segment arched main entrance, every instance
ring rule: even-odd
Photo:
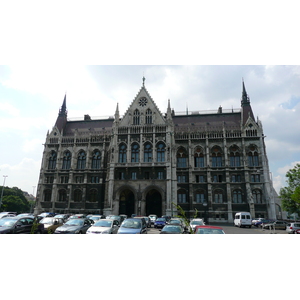
[[[154,214],[160,217],[162,214],[162,199],[161,195],[157,190],[153,189],[149,191],[146,196],[146,215]]]
[[[119,202],[119,214],[126,214],[129,218],[134,212],[134,195],[132,191],[127,189],[123,191],[122,191],[120,195]]]

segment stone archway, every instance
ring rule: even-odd
[[[127,189],[125,189],[120,193],[119,202],[119,214],[124,214],[128,216],[129,218],[135,211],[135,199],[134,194],[131,190]]]
[[[154,214],[160,217],[162,214],[162,197],[160,193],[156,190],[154,189],[152,189],[147,193],[146,198],[146,215]]]

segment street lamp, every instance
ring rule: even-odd
[[[204,218],[206,222],[204,223],[208,225],[207,211],[207,207],[208,205],[207,201],[204,201],[203,204],[205,211],[204,210],[205,214],[205,217]]]
[[[4,179],[2,190],[1,194],[0,203],[0,209],[1,209],[3,194],[4,188],[6,177],[9,177],[7,175],[3,175]]]

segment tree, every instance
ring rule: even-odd
[[[182,219],[186,227],[191,234],[194,233],[190,226],[189,225],[190,222],[189,221],[185,214],[185,211],[180,207],[182,206],[175,204],[173,201],[172,203],[176,208],[179,213],[177,217]],[[195,211],[194,218],[197,218],[198,211],[195,207]]]
[[[16,187],[11,188],[7,187],[4,188],[2,203],[1,208],[2,211],[11,211],[20,213],[27,212],[29,211],[30,207],[30,205],[27,200],[22,190]]]
[[[287,179],[287,182],[288,186],[280,189],[280,197],[282,201],[282,205],[283,209],[287,211],[289,214],[296,213],[300,216],[300,164],[296,164],[294,168],[289,170],[286,175]]]

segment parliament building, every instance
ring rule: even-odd
[[[217,222],[232,223],[236,212],[249,211],[253,217],[277,218],[276,195],[270,176],[262,123],[254,117],[249,98],[243,81],[240,109],[224,109],[220,107],[214,111],[187,111],[183,113],[175,113],[168,100],[167,112],[161,112],[145,87],[145,78],[143,84],[122,118],[117,104],[114,117],[93,119],[87,114],[80,120],[69,120],[67,116],[66,95],[59,111],[54,127],[47,133],[38,184],[35,213],[46,211],[61,213],[110,214],[167,215],[173,216],[177,214],[176,204],[180,205],[188,217],[193,217],[197,209],[199,216]]]

